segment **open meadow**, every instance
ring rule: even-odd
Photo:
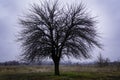
[[[0,66],[0,80],[120,80],[120,70],[118,68],[114,67],[104,67],[102,68],[90,66],[60,66],[60,70],[61,74],[60,76],[54,76],[54,71],[53,73],[54,69],[53,66]]]

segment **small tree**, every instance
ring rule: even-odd
[[[110,60],[111,59],[107,58],[106,57],[104,65],[107,66],[109,66],[110,62]]]
[[[105,58],[101,55],[103,54],[98,54],[100,55],[96,58],[98,58],[96,62],[99,67],[101,67],[108,66],[110,62],[110,59],[109,58]]]
[[[100,47],[100,45],[98,42],[98,36],[96,32],[96,29],[94,25],[95,21],[86,13],[85,8],[82,4],[62,7],[59,6],[58,1],[53,2],[47,1],[44,2],[39,5],[35,4],[31,7],[30,11],[31,12],[27,14],[25,18],[21,18],[20,20],[20,24],[24,27],[22,27],[23,29],[20,34],[21,34],[19,39],[22,43],[23,51],[22,57],[23,55],[24,59],[31,61],[40,61],[38,60],[49,58],[53,60],[55,67],[55,75],[59,75],[59,63],[61,59],[65,56],[70,57],[74,57],[78,59],[82,58],[80,57],[89,58],[90,56],[91,55],[87,53],[95,46]]]

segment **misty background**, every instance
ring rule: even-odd
[[[97,26],[98,32],[100,33],[101,39],[100,37],[100,42],[104,45],[102,50],[95,49],[93,52],[90,53],[93,55],[92,59],[86,60],[81,60],[84,61],[94,61],[100,53],[105,57],[109,58],[112,61],[116,61],[114,60],[120,59],[120,39],[120,14],[120,4],[119,6],[120,0],[84,0],[60,0],[60,3],[64,4],[69,3],[78,3],[81,1],[85,4],[86,7],[88,12],[90,12],[91,15],[97,17],[94,19],[98,22],[96,26]],[[19,56],[22,52],[20,45],[20,44],[15,41],[18,33],[20,31],[20,27],[18,23],[18,18],[22,16],[23,15],[27,12],[30,6],[30,4],[34,3],[38,3],[40,1],[38,0],[0,0],[0,62],[15,60],[19,60]]]

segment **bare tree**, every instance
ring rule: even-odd
[[[50,1],[41,2],[41,5],[35,4],[34,3],[30,9],[30,12],[27,14],[25,18],[22,18],[19,20],[22,27],[23,28],[20,34],[20,38],[19,39],[22,43],[22,45],[24,53],[22,54],[24,58],[25,59],[31,61],[40,61],[38,60],[49,58],[53,60],[55,69],[55,75],[59,75],[59,63],[61,59],[65,56],[70,57],[74,57],[78,59],[82,58],[80,57],[89,58],[90,56],[89,52],[93,49],[92,48],[98,46],[96,47],[100,47],[100,45],[98,41],[98,35],[96,31],[96,27],[94,25],[95,21],[89,16],[88,15],[83,4],[66,6],[63,7],[59,6],[58,1],[58,0],[52,2]]]
[[[108,66],[110,62],[110,59],[108,58],[104,58],[101,53],[100,53],[98,57],[96,58],[98,58],[96,62],[99,67],[101,67]]]

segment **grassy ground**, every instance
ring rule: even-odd
[[[120,80],[120,71],[113,67],[106,67],[102,68],[94,67],[89,67],[73,66],[60,66],[61,75],[59,76],[54,76],[53,69],[54,71],[53,66],[9,66],[5,67],[1,66],[0,69],[0,80]]]

